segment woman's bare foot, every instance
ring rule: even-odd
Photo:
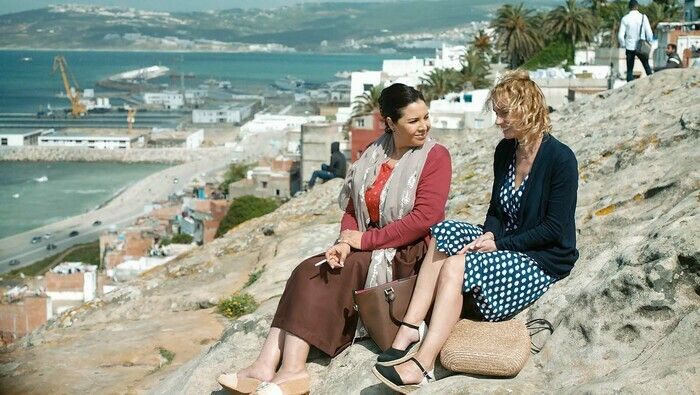
[[[238,377],[240,378],[244,377],[256,379],[262,381],[271,381],[275,375],[275,371],[273,367],[265,366],[264,364],[256,362],[247,367],[237,372]]]
[[[304,369],[298,370],[286,370],[280,369],[274,376],[270,381],[277,384],[282,384],[289,381],[295,380],[308,379],[309,374],[305,367]]]
[[[420,340],[419,330],[410,328],[404,325],[401,325],[398,331],[394,341],[391,347],[400,350],[405,350],[411,343],[416,342]]]
[[[418,366],[411,360],[410,360],[394,366],[395,369],[401,378],[402,382],[405,384],[417,384],[421,382],[424,377],[422,372]],[[427,369],[429,373],[433,368],[433,366],[422,365]]]

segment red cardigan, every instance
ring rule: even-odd
[[[413,208],[406,216],[382,228],[369,230],[363,233],[361,244],[361,250],[371,250],[387,248],[394,248],[407,245],[421,238],[428,238],[430,234],[430,227],[444,220],[446,202],[448,197],[452,173],[450,152],[443,146],[436,144],[427,155],[426,162],[420,176]],[[353,202],[351,198],[341,221],[341,230],[358,230],[358,226]]]

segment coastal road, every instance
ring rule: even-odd
[[[129,225],[137,218],[145,214],[145,207],[157,201],[167,200],[168,196],[185,188],[194,177],[223,169],[235,158],[234,153],[213,155],[203,160],[191,162],[172,167],[153,174],[139,181],[125,190],[99,209],[9,237],[0,240],[0,274],[32,263],[47,256],[53,255],[74,245],[95,240],[112,225],[122,228]],[[47,234],[52,233],[51,239],[35,244],[31,244],[32,237]],[[55,244],[57,249],[50,251],[45,250],[48,242]],[[9,260],[18,259],[21,263],[16,266],[9,266]],[[79,232],[79,236],[69,237],[69,233],[74,230]],[[93,227],[93,222],[98,220],[102,222],[101,226]]]

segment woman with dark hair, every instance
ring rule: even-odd
[[[407,313],[391,348],[379,356],[373,371],[380,380],[396,391],[407,393],[432,380],[432,370],[437,356],[458,319],[463,306],[463,294],[470,295],[465,299],[475,304],[469,310],[477,310],[486,321],[499,321],[509,319],[540,298],[552,284],[568,275],[577,259],[575,220],[578,179],[577,161],[572,150],[549,134],[551,126],[543,93],[525,71],[507,72],[491,91],[488,102],[496,113],[496,125],[500,127],[504,137],[496,148],[494,160],[494,178],[490,203],[483,227],[452,220],[445,221],[430,228],[433,238],[421,269]],[[429,329],[424,339],[413,327],[423,321],[431,305],[433,309]]]
[[[224,387],[241,393],[280,394],[301,394],[309,391],[309,377],[305,364],[311,345],[333,357],[350,345],[354,338],[364,336],[364,329],[358,323],[358,313],[353,309],[352,291],[374,286],[416,274],[426,253],[430,227],[442,221],[451,178],[451,159],[448,150],[428,138],[430,123],[428,108],[421,93],[403,84],[393,84],[383,90],[379,100],[380,110],[387,131],[368,147],[350,169],[339,197],[340,206],[344,211],[338,241],[323,254],[306,259],[292,272],[281,298],[267,338],[257,359],[248,367],[236,373],[223,374],[218,380]],[[324,258],[328,262],[317,266]]]

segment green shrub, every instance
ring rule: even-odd
[[[562,37],[561,39],[552,41],[539,52],[525,62],[522,67],[529,70],[533,70],[541,68],[553,67],[562,65],[564,63],[569,64],[573,64],[573,56],[574,52],[573,45]]]
[[[234,199],[226,215],[220,223],[215,236],[219,237],[232,228],[246,221],[269,213],[275,210],[279,204],[275,199],[268,199],[260,198],[248,195]]]
[[[250,294],[244,293],[236,294],[227,299],[220,301],[217,307],[219,312],[223,315],[229,318],[234,319],[253,312],[258,308],[258,304]]]
[[[250,273],[248,279],[244,285],[244,288],[246,288],[254,283],[260,278],[264,271],[264,267],[261,268],[256,270]]]
[[[227,194],[228,192],[228,186],[232,183],[242,179],[246,178],[247,171],[251,169],[252,165],[247,164],[243,164],[233,163],[229,167],[224,177],[224,181],[220,185],[220,190]]]
[[[171,242],[177,244],[188,244],[192,243],[193,239],[192,235],[180,233],[175,235],[171,238]]]
[[[175,353],[169,350],[162,347],[158,347],[157,349],[160,355],[164,358],[166,362],[165,363],[166,365],[171,363],[175,356]]]
[[[87,264],[95,265],[99,265],[100,261],[100,254],[99,241],[96,241],[89,243],[78,246],[75,248],[63,258],[63,261],[68,262],[81,262]]]
[[[99,241],[95,241],[88,243],[82,244],[71,247],[71,251],[59,260],[59,258],[66,252],[60,252],[35,262],[27,266],[15,269],[3,275],[4,278],[11,279],[20,277],[22,272],[25,276],[35,276],[43,274],[61,262],[82,262],[88,264],[95,265],[99,267],[100,263],[99,248]]]

